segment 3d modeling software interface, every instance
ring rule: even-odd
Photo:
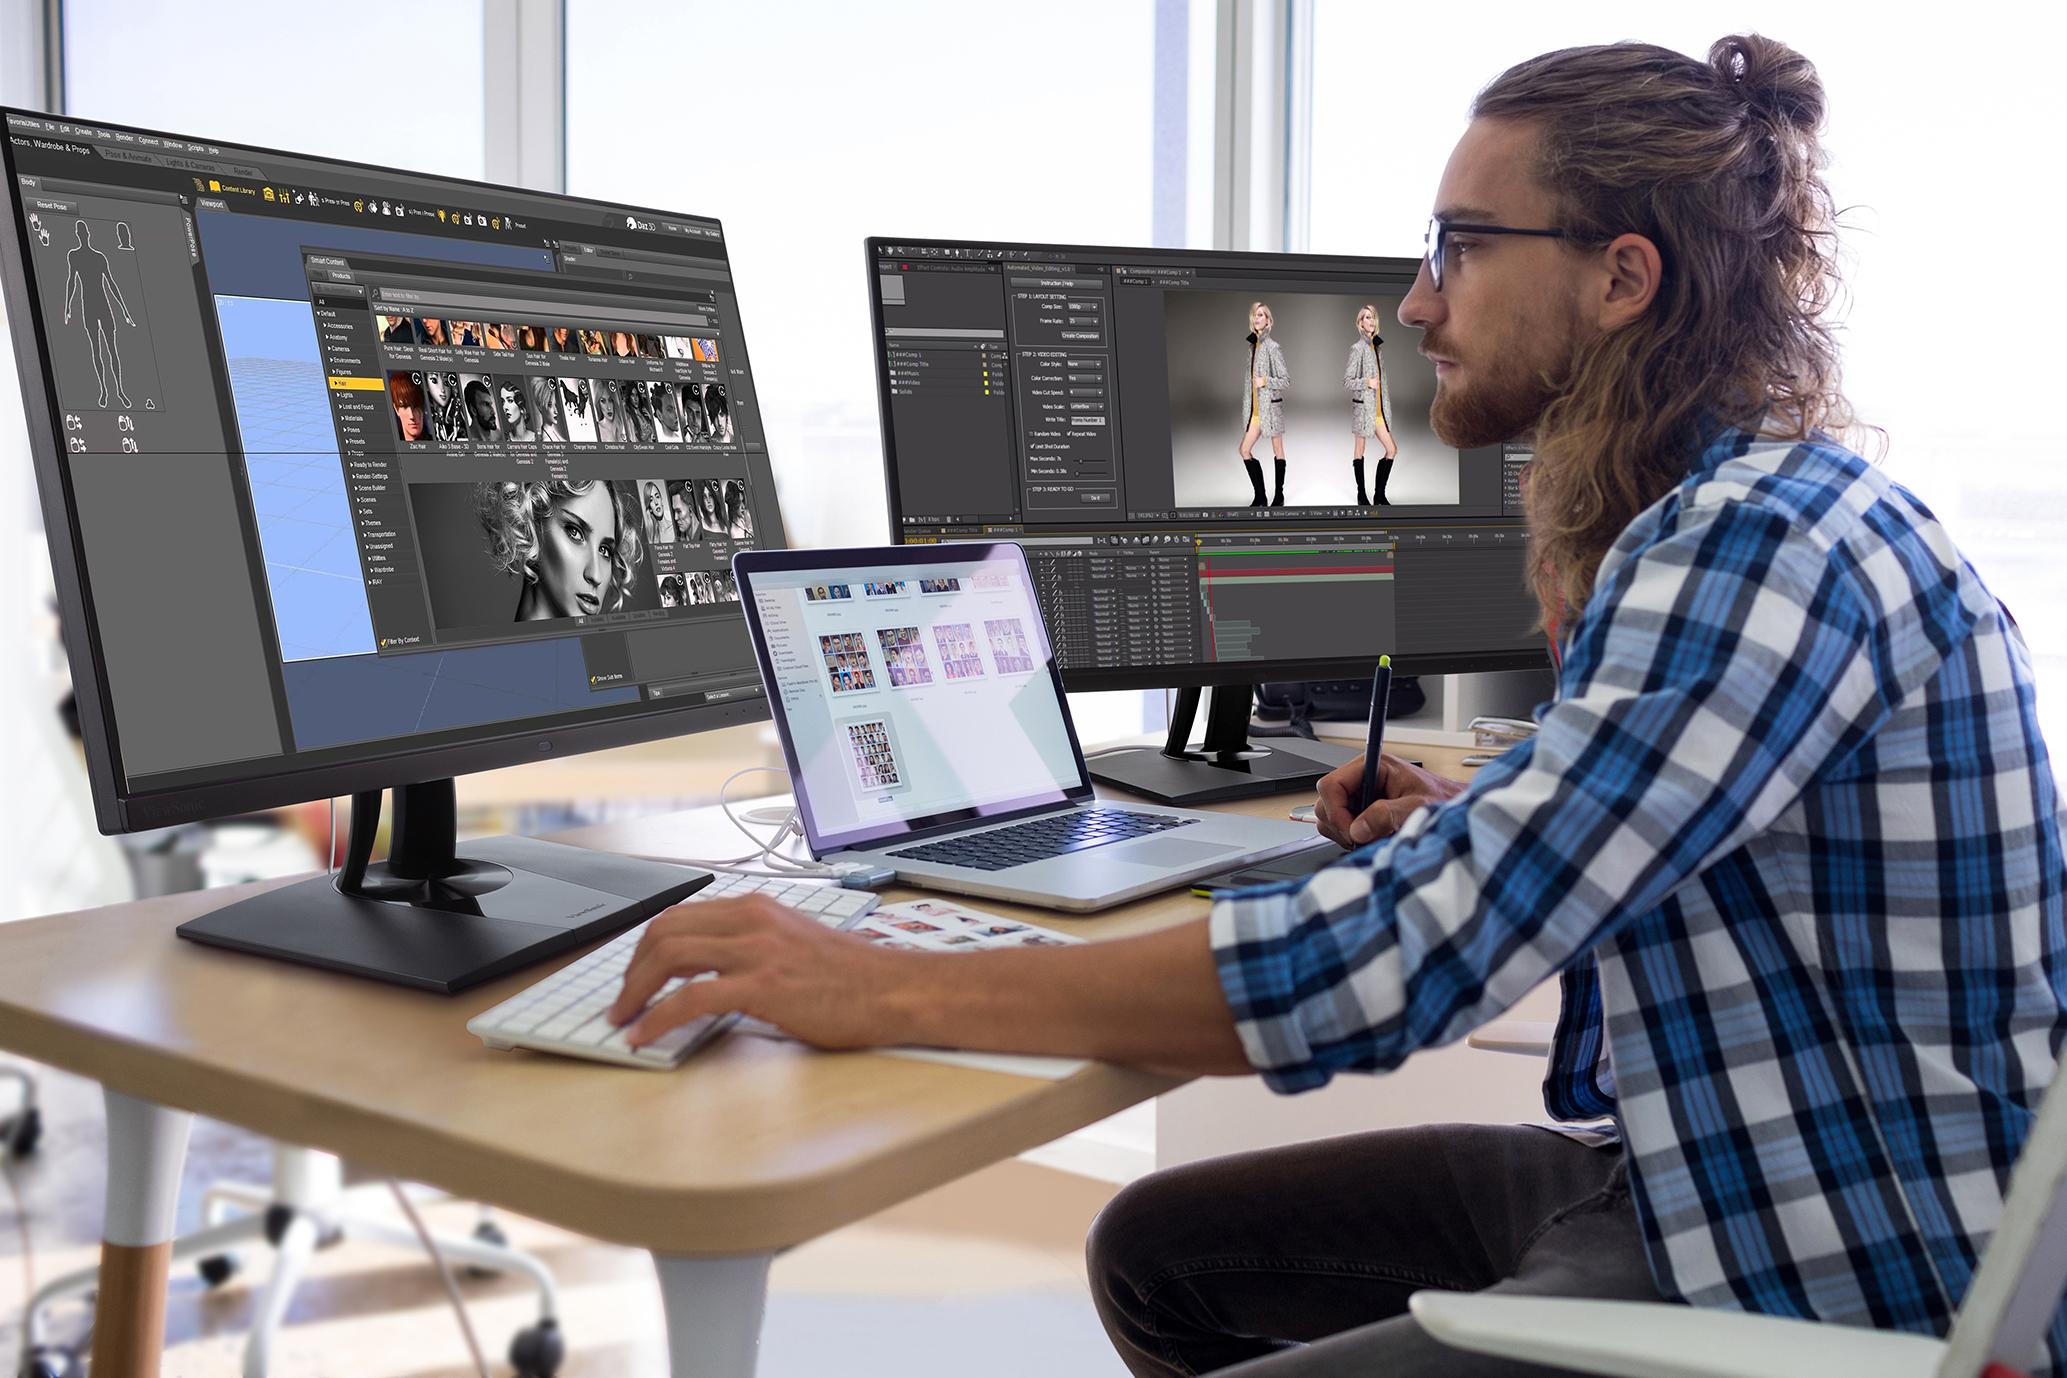
[[[1461,452],[1443,445],[1429,425],[1436,373],[1397,314],[1417,267],[1412,261],[877,240],[869,242],[893,517],[903,542],[1012,538],[1026,547],[1063,668],[1083,687],[1103,672],[1368,657],[1383,653],[1465,665],[1472,656],[1541,654],[1543,644],[1523,582],[1524,527],[1519,474],[1529,455],[1518,445]]]
[[[241,773],[268,759],[313,765],[393,739],[398,749],[473,739],[497,725],[581,723],[761,693],[728,562],[734,550],[784,542],[723,239],[718,223],[69,122],[9,115],[8,144],[29,266],[43,319],[93,609],[130,789],[172,788]]]

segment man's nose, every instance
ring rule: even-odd
[[[1446,313],[1446,306],[1440,294],[1435,291],[1425,259],[1420,266],[1413,287],[1401,303],[1398,314],[1401,323],[1409,328],[1426,329],[1439,322]]]

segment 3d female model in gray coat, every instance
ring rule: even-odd
[[[1355,477],[1357,506],[1390,505],[1384,493],[1397,453],[1397,445],[1389,427],[1392,411],[1388,383],[1382,371],[1376,306],[1367,304],[1360,309],[1356,318],[1357,338],[1351,348],[1344,381],[1353,399],[1352,427],[1354,438],[1353,472]],[[1367,439],[1378,439],[1383,450],[1372,491],[1367,497],[1365,478],[1365,448]]]
[[[1254,496],[1251,506],[1283,506],[1285,473],[1283,400],[1289,380],[1281,348],[1270,335],[1274,315],[1266,304],[1259,302],[1252,304],[1248,378],[1245,387],[1245,432],[1238,452],[1252,481]],[[1275,497],[1267,497],[1260,462],[1253,458],[1253,449],[1258,437],[1270,437],[1275,461]]]

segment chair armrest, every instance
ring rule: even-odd
[[[1480,1027],[1468,1036],[1467,1045],[1475,1049],[1538,1056],[1548,1056],[1555,1029],[1554,1023],[1534,1021],[1494,1021]]]
[[[1409,1299],[1414,1320],[1441,1342],[1456,1348],[1617,1378],[1933,1378],[1946,1351],[1945,1342],[1923,1336],[1672,1304],[1548,1298],[1492,1293],[1419,1292]]]

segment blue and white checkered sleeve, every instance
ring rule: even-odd
[[[1209,927],[1222,983],[1250,1061],[1280,1091],[1320,1086],[1337,1070],[1392,1068],[1418,1048],[1452,1041],[1503,1010],[1621,925],[1657,906],[1673,888],[1771,823],[1824,768],[1854,748],[1891,709],[1860,597],[1825,551],[1778,513],[1746,502],[1670,510],[1655,541],[1605,569],[1567,655],[1562,696],[1542,713],[1537,738],[1485,767],[1466,795],[1415,815],[1401,833],[1302,883],[1232,895],[1216,904]]]

